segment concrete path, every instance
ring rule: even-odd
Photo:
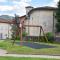
[[[60,56],[56,56],[44,55],[25,55],[13,54],[2,54],[4,55],[0,55],[1,56],[6,56],[10,57],[8,56],[13,57],[31,57],[34,58],[32,57],[37,58],[49,58],[60,59]]]
[[[0,49],[0,56],[6,54],[8,52],[6,50]]]
[[[60,56],[56,56],[44,55],[26,55],[14,54],[7,54],[7,51],[5,50],[0,49],[0,56],[5,56],[16,57],[29,57],[40,58],[51,58],[60,59]]]

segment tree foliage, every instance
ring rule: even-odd
[[[57,21],[56,26],[57,32],[60,32],[60,0],[58,3],[58,7],[56,11],[56,17]]]
[[[12,39],[16,39],[17,37],[17,30],[18,30],[17,26],[13,24],[12,27],[11,31],[12,29]]]
[[[20,24],[19,19],[18,17],[20,16],[15,15],[15,24],[12,25],[12,38],[16,40],[18,39],[19,40],[20,39],[19,34],[20,30],[19,32],[19,22]]]

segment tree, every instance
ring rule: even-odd
[[[19,40],[20,39],[19,36],[19,22],[20,24],[19,19],[19,15],[18,17],[15,13],[15,24],[12,25],[12,30],[11,28],[12,32],[12,38],[13,40],[17,40],[18,39]]]
[[[17,29],[18,29],[16,25],[14,24],[13,24],[11,29],[12,31],[12,39],[16,39],[17,35]]]
[[[56,18],[57,22],[56,25],[57,32],[60,32],[60,0],[58,3],[58,7],[56,11]]]

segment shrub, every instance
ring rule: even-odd
[[[14,39],[19,40],[20,40],[20,36],[18,36]]]
[[[28,34],[25,32],[22,33],[23,38]],[[14,39],[19,40],[20,40],[20,36],[19,35]]]
[[[27,35],[26,31],[25,33],[24,31],[22,34],[23,37]]]
[[[54,34],[52,32],[48,32],[47,34],[46,32],[46,35],[48,39],[48,41],[52,43],[54,40]]]

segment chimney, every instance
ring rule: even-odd
[[[26,15],[27,15],[29,11],[33,9],[33,7],[31,6],[27,6],[26,9]]]

